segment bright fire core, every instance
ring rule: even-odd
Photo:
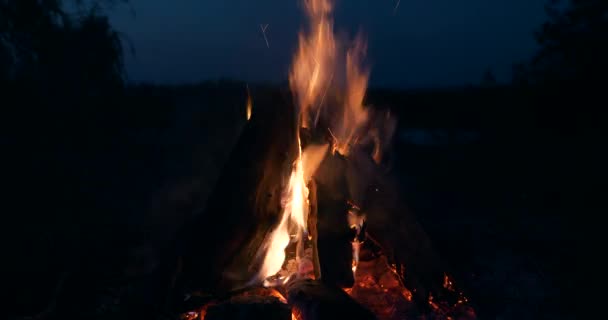
[[[298,112],[298,126],[311,129],[326,130],[332,137],[332,151],[347,156],[351,145],[356,143],[360,129],[367,121],[368,115],[363,103],[369,72],[360,67],[365,51],[365,44],[359,36],[351,46],[346,46],[337,41],[333,31],[333,22],[331,18],[333,7],[331,0],[304,0],[304,5],[310,24],[309,29],[299,34],[299,44],[291,70],[289,80]],[[268,278],[274,276],[281,270],[286,258],[285,249],[294,241],[299,249],[307,236],[307,224],[309,209],[308,190],[307,185],[311,176],[326,153],[328,146],[311,146],[303,151],[299,135],[297,137],[298,153],[292,167],[292,171],[281,198],[282,210],[280,223],[268,236],[263,246],[263,263],[254,281],[263,281],[269,286]],[[296,261],[302,263],[298,254]],[[316,161],[305,161],[313,158]]]

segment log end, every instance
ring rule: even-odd
[[[307,279],[292,282],[287,289],[287,299],[298,319],[306,320],[335,319],[337,314],[342,318],[352,320],[367,320],[376,319],[373,313],[358,303],[340,288],[328,285],[318,281]]]

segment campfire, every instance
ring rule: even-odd
[[[195,319],[253,318],[300,319],[306,320],[333,317],[333,310],[350,319],[406,319],[424,315],[434,319],[474,319],[475,315],[464,296],[447,275],[437,277],[437,260],[430,252],[428,241],[413,222],[406,220],[391,221],[391,215],[400,215],[399,205],[390,205],[399,199],[393,180],[385,179],[386,157],[396,124],[390,113],[366,107],[364,101],[369,72],[364,66],[366,43],[361,35],[348,42],[335,36],[332,21],[333,3],[329,0],[304,0],[304,7],[310,26],[299,35],[299,44],[288,79],[295,106],[277,110],[258,107],[264,102],[256,101],[256,109],[252,113],[252,97],[247,87],[246,113],[247,126],[231,160],[226,167],[205,214],[189,225],[178,268],[181,274],[177,291],[185,294],[182,319]],[[431,277],[441,285],[433,287]],[[405,287],[411,277],[412,288]],[[399,252],[415,252],[404,256]]]

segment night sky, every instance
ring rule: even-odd
[[[490,67],[501,82],[510,79],[512,64],[530,58],[536,48],[533,33],[546,18],[543,7],[547,0],[402,0],[395,11],[396,0],[338,0],[335,12],[335,31],[353,35],[358,30],[363,30],[368,38],[368,58],[372,69],[371,86],[408,88],[421,87],[454,86],[479,83],[484,71]],[[126,61],[128,76],[131,81],[180,84],[220,78],[230,78],[254,82],[286,82],[288,70],[296,45],[298,32],[305,21],[299,0],[130,0],[130,6],[117,6],[110,13],[111,23],[131,42],[136,55],[127,54]],[[259,24],[268,24],[267,35],[270,47],[266,46]]]

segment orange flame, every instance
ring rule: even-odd
[[[304,172],[301,154],[301,147],[298,141],[299,154],[297,158],[286,189],[283,195],[283,209],[281,221],[275,230],[271,233],[266,255],[265,255],[259,275],[264,279],[276,274],[280,271],[285,259],[285,250],[290,242],[290,224],[294,224],[301,230],[306,231],[308,211],[308,189],[304,181]]]
[[[333,138],[332,145],[332,152],[336,151],[345,156],[349,154],[350,148],[359,138],[361,129],[368,121],[368,113],[363,104],[369,72],[360,67],[366,51],[366,44],[360,37],[356,38],[353,46],[349,48],[339,43],[334,36],[331,14],[333,7],[331,0],[304,0],[304,6],[310,22],[310,30],[299,34],[299,45],[289,77],[290,86],[299,112],[298,125],[304,128],[313,128],[320,127],[329,131]],[[264,256],[261,267],[254,281],[267,279],[280,271],[285,260],[285,250],[292,240],[298,242],[303,241],[307,232],[308,212],[309,208],[307,183],[326,153],[327,146],[310,147],[303,153],[299,136],[297,137],[298,151],[288,183],[282,195],[282,216],[279,224],[270,234],[263,247]],[[327,101],[333,108],[322,108]],[[250,115],[250,104],[248,99],[248,118]],[[355,264],[352,271],[357,269]]]
[[[337,53],[332,24],[329,18],[332,8],[329,0],[309,0],[304,2],[311,24],[310,34],[306,35],[301,33],[299,37],[299,45],[289,77],[291,87],[301,114],[301,127],[310,127],[312,121],[316,124],[318,118],[311,119],[311,115],[321,107],[322,99],[322,92],[326,92],[333,78],[331,71],[334,67]]]
[[[252,101],[248,86],[247,87],[247,93],[246,112],[246,119],[249,121],[251,119],[252,109]]]
[[[302,320],[302,314],[299,309],[295,308],[297,307],[292,307],[291,319],[294,320]]]
[[[258,280],[264,280],[276,274],[280,271],[285,259],[285,250],[291,241],[291,234],[295,234],[294,240],[298,242],[303,241],[307,228],[309,208],[309,202],[308,197],[309,191],[305,182],[310,178],[310,173],[305,173],[305,166],[313,173],[320,162],[327,149],[327,146],[321,147],[316,146],[306,150],[305,157],[303,154],[301,144],[298,137],[298,155],[293,167],[288,184],[282,195],[282,216],[279,225],[273,230],[268,239],[264,256],[261,268],[258,274]],[[270,285],[267,281],[264,285]]]
[[[310,22],[310,29],[308,33],[299,35],[299,47],[296,53],[289,80],[297,105],[300,109],[302,127],[316,127],[322,119],[327,126],[334,140],[332,150],[347,156],[351,145],[357,140],[358,130],[368,121],[368,113],[363,104],[369,73],[361,67],[362,62],[365,55],[366,45],[360,36],[356,38],[353,46],[344,50],[344,46],[336,40],[333,31],[333,22],[330,17],[333,7],[330,0],[304,0],[305,6]],[[332,104],[333,109],[323,108],[328,99],[327,95],[331,88],[332,95],[336,95],[335,101],[327,102]],[[344,60],[345,66],[339,63]]]

